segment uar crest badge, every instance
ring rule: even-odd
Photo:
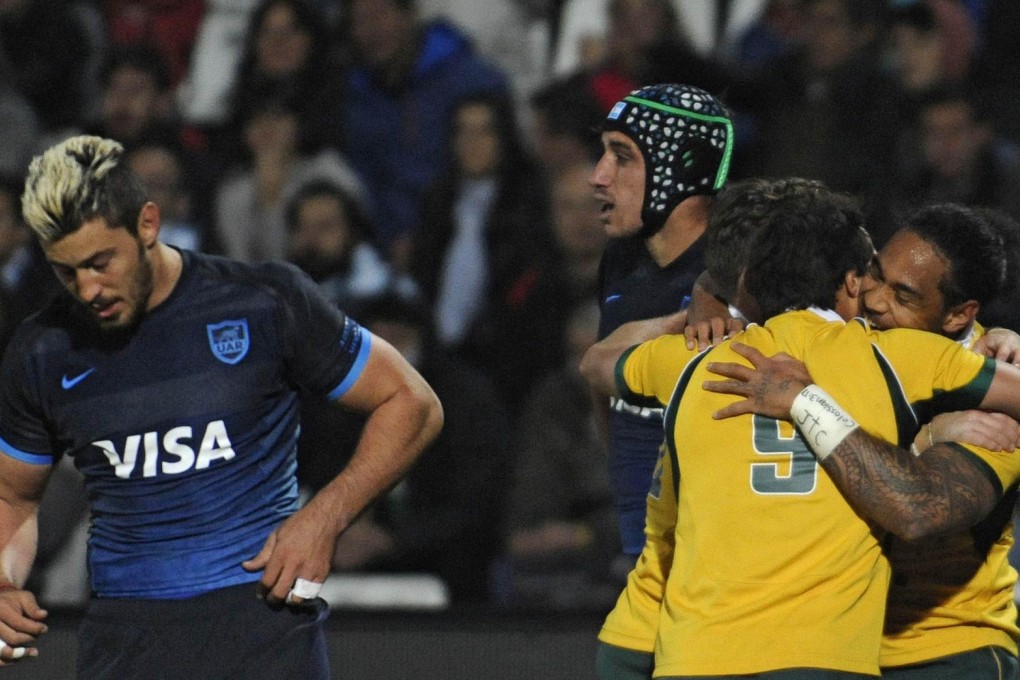
[[[250,338],[247,319],[227,320],[213,324],[207,324],[207,332],[211,351],[218,360],[231,365],[236,364],[244,358],[250,348]]]

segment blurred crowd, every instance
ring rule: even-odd
[[[447,425],[441,437],[405,480],[340,538],[333,561],[336,571],[428,572],[443,578],[454,601],[512,608],[606,610],[616,598],[624,577],[606,473],[604,440],[576,363],[597,333],[597,268],[605,240],[587,179],[601,151],[598,128],[612,104],[640,85],[681,81],[720,96],[734,113],[736,142],[730,178],[804,176],[862,197],[877,246],[895,230],[898,215],[924,202],[947,201],[991,207],[1020,220],[1020,52],[1012,34],[1020,19],[1016,0],[124,0],[0,0],[0,342],[57,287],[19,216],[21,183],[30,158],[55,141],[83,132],[118,139],[161,210],[164,241],[248,261],[284,257],[302,268],[350,315],[398,348],[428,379],[444,403]],[[299,477],[309,491],[335,476],[359,433],[357,417],[308,400],[299,450]],[[41,544],[37,575],[54,600],[74,601],[84,582],[70,577],[82,564],[60,553],[66,536],[79,530],[84,497],[73,492],[72,470],[57,502],[44,505],[43,523],[54,527]],[[984,323],[1020,329],[1020,309],[1014,296],[993,308]]]

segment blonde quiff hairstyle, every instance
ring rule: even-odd
[[[75,231],[86,222],[101,217],[112,227],[123,227],[133,234],[137,234],[137,218],[147,198],[141,183],[122,162],[124,147],[116,141],[95,136],[82,135],[67,139],[34,158],[30,164],[22,198],[22,212],[25,221],[43,244],[54,242]]]

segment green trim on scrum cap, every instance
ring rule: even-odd
[[[729,117],[704,114],[689,110],[671,106],[655,101],[633,96],[625,96],[624,101],[642,105],[667,112],[716,124],[723,124],[726,128],[726,140],[722,158],[713,185],[713,190],[719,190],[723,185],[727,178],[733,150],[733,124]]]

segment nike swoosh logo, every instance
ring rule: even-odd
[[[78,375],[70,378],[65,374],[62,378],[61,384],[64,390],[69,390],[86,378],[96,370],[95,366]]]
[[[613,294],[615,295],[609,295],[609,296],[605,298],[604,303],[608,303],[620,298],[622,296],[618,294]]]

